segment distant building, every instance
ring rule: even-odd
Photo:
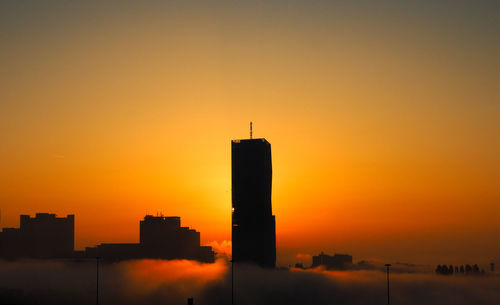
[[[3,258],[11,259],[23,257],[27,257],[28,255],[27,243],[22,240],[21,230],[17,228],[4,228],[0,234],[0,257]]]
[[[94,247],[87,247],[85,253],[85,257],[102,257],[103,259],[116,260],[146,258],[169,259],[186,259],[197,260],[203,262],[215,262],[215,254],[210,246],[200,246],[200,233],[188,227],[181,227],[180,222],[180,217],[168,217],[147,215],[140,222],[140,243],[104,243]]]
[[[272,179],[271,145],[264,139],[245,139],[231,141],[232,157],[232,258],[234,262],[245,262],[254,263],[260,266],[274,268],[276,264],[276,248],[275,217],[272,213],[271,197]]]
[[[94,247],[87,247],[85,251],[74,251],[74,215],[69,215],[65,218],[58,217],[54,214],[42,213],[37,213],[34,219],[28,215],[20,215],[20,228],[4,228],[0,234],[0,258],[10,259],[25,258],[90,258],[99,257],[110,260],[136,259],[145,258],[172,259],[189,259],[204,262],[215,262],[215,254],[210,246],[200,246],[200,233],[188,227],[180,227],[180,217],[168,217],[147,215],[140,222],[140,243],[104,243]]]
[[[313,262],[311,267],[323,266],[327,269],[345,269],[352,265],[352,256],[345,254],[335,254],[332,256],[321,252],[319,255],[311,257]]]
[[[97,257],[102,258],[106,260],[118,260],[135,259],[139,259],[144,257],[142,249],[140,244],[134,243],[103,243],[94,247],[86,247],[84,257],[89,258],[93,258]]]
[[[61,217],[56,217],[56,214],[41,213],[37,213],[36,217],[32,218],[28,215],[20,215],[20,228],[4,228],[0,234],[0,257],[12,259],[17,258],[65,258],[73,256],[74,244],[74,215],[69,215],[65,218]]]

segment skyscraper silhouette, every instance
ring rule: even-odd
[[[232,242],[232,254],[234,262],[247,262],[254,263],[263,267],[275,268],[276,258],[275,217],[272,213],[271,197],[272,179],[271,144],[264,139],[232,140]]]

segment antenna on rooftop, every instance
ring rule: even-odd
[[[252,130],[253,132],[252,127],[252,122],[250,122],[250,139],[252,139]]]

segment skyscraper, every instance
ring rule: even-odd
[[[264,139],[246,139],[242,140],[232,140],[232,147],[232,254],[234,262],[248,262],[257,264],[263,267],[275,267],[276,257],[275,217],[272,213],[271,197],[272,179],[271,144]]]

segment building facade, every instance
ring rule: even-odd
[[[182,227],[180,217],[174,216],[170,217],[146,215],[140,222],[140,243],[104,243],[94,247],[86,247],[84,257],[100,257],[104,259],[111,260],[138,259],[142,258],[165,259],[182,259],[197,260],[201,262],[211,263],[215,261],[215,254],[210,246],[200,246],[200,232],[188,227]]]
[[[271,145],[266,139],[245,139],[243,140],[233,140],[231,144],[232,156],[232,256],[234,262],[244,262],[253,263],[263,267],[275,268],[276,263],[276,248],[275,217],[272,213],[271,193],[272,187],[272,174]]]
[[[66,217],[56,217],[56,214],[42,213],[37,213],[35,217],[31,217],[28,215],[20,215],[20,228],[4,228],[0,234],[0,256],[6,258],[67,258],[73,256],[74,246],[74,224],[75,218],[73,214]]]
[[[335,254],[332,256],[321,252],[320,254],[312,257],[312,268],[323,266],[327,269],[335,269],[339,270],[346,269],[352,266],[352,256],[345,254]]]

